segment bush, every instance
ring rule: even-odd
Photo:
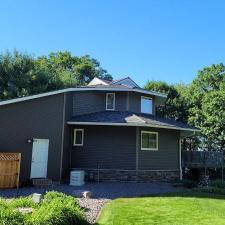
[[[0,225],[24,225],[24,218],[22,214],[15,210],[11,210],[13,209],[9,207],[6,202],[0,201]]]
[[[212,187],[225,189],[225,182],[221,180],[213,180],[215,181],[211,181],[209,185],[210,186]]]
[[[53,200],[58,198],[62,200],[62,201],[69,202],[75,205],[75,206],[79,206],[79,205],[75,198],[71,196],[69,196],[63,193],[54,191],[49,191],[51,192],[47,192],[44,197],[43,202],[48,203],[49,203]]]
[[[200,177],[201,173],[201,169],[195,168],[187,168],[184,170],[184,174],[183,172],[184,179],[198,181]]]
[[[201,192],[210,193],[214,194],[225,195],[225,189],[223,189],[215,187],[204,187],[200,188],[197,188],[196,191]]]
[[[37,207],[37,203],[36,205],[32,200],[32,197],[28,196],[30,197],[21,197],[8,202],[8,205],[13,208],[15,209],[16,208],[25,207],[23,208],[29,207],[33,208]]]
[[[183,186],[187,188],[193,188],[198,186],[198,183],[196,181],[192,180],[184,179],[183,182]]]
[[[35,224],[36,225],[81,225],[88,224],[85,219],[84,216],[83,212],[78,203],[72,196],[68,196],[62,193],[51,191],[53,192],[48,192],[44,197],[43,201],[40,206],[40,207],[35,210],[34,211],[31,215],[27,217],[27,224],[31,225]]]
[[[9,201],[1,200],[0,198],[0,225],[87,225],[88,223],[85,218],[83,211],[74,197],[66,195],[55,191],[46,193],[42,202],[38,204],[33,203],[31,197],[26,197],[15,199]],[[24,215],[17,210],[17,208],[22,208],[24,207],[29,207],[33,208],[33,212]]]

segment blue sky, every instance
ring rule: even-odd
[[[225,62],[225,1],[209,0],[144,0],[107,0],[64,0],[60,1],[54,0],[10,0],[4,1],[0,0],[0,51],[17,49],[37,56],[60,50],[69,50],[75,55],[89,54],[100,61],[102,66],[108,70],[116,79],[128,75],[132,77],[138,84],[143,85],[148,79],[161,80],[171,83],[183,82],[188,83],[196,76],[198,70],[214,63]]]

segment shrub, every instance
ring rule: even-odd
[[[49,202],[46,201],[42,203],[40,207],[35,210],[34,211],[27,219],[27,224],[32,225],[30,224],[41,225],[80,225],[87,224],[86,220],[84,218],[82,210],[76,205],[74,199],[71,201],[73,199],[68,198],[66,195],[66,199],[61,197],[58,197],[53,199]]]
[[[8,205],[13,208],[28,207],[34,208],[38,205],[36,204],[32,201],[32,197],[28,196],[30,197],[22,197],[15,199],[14,199],[11,201],[9,201]]]
[[[24,218],[22,214],[15,210],[11,210],[13,209],[9,207],[6,202],[0,201],[0,225],[24,225]]]
[[[215,181],[211,181],[209,185],[210,186],[212,187],[225,189],[225,182],[221,180],[213,180]]]
[[[67,202],[73,202],[73,205],[74,203],[77,207],[79,205],[75,198],[71,196],[69,196],[63,193],[54,191],[49,191],[51,192],[48,192],[45,194],[43,202],[50,202],[55,199],[58,198]]]
[[[225,195],[225,189],[223,189],[215,187],[204,187],[200,188],[196,188],[196,191],[208,193],[217,194],[221,195]]]
[[[183,182],[183,186],[187,188],[192,188],[197,187],[198,183],[196,181],[192,180],[184,179]]]
[[[75,198],[66,195],[62,193],[56,192],[48,192],[44,197],[43,201],[39,204],[32,203],[32,197],[24,197],[8,201],[0,199],[0,225],[87,225],[88,223],[85,218],[83,212]],[[29,207],[33,208],[32,213],[24,214],[24,215],[17,210],[17,208],[22,208],[25,207]]]

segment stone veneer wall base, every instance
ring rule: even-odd
[[[116,182],[153,182],[158,181],[170,182],[175,181],[179,179],[179,170],[137,170],[139,171],[133,170],[126,170],[106,169],[89,169],[79,168],[79,170],[84,170],[86,175],[85,174],[85,179],[88,181],[103,182],[101,181]]]

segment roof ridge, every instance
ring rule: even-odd
[[[132,79],[128,76],[127,77],[121,78],[117,80],[113,80],[112,83],[114,83],[127,79],[128,78]]]

